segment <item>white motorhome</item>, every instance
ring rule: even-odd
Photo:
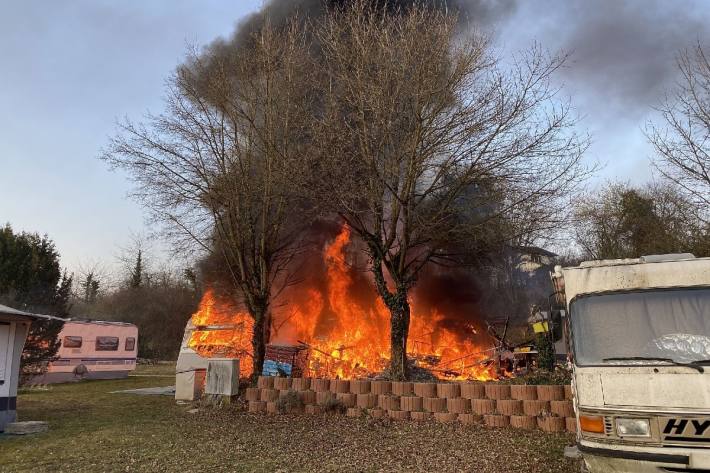
[[[690,254],[649,256],[633,259],[584,262],[578,267],[556,268],[552,279],[559,290],[564,290],[565,324],[570,340],[570,359],[573,365],[573,386],[578,427],[578,446],[584,458],[585,467],[592,472],[691,472],[710,471],[710,258],[695,258]]]

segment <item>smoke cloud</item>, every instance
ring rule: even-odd
[[[370,0],[374,3],[404,9],[419,4],[458,13],[462,28],[475,27],[494,36],[494,40],[501,46],[525,49],[535,40],[550,51],[563,51],[571,53],[570,61],[561,74],[569,93],[585,95],[584,100],[596,106],[608,106],[611,101],[630,114],[647,110],[658,103],[677,77],[675,59],[678,52],[698,42],[708,42],[708,10],[700,0],[693,0],[681,3],[658,0],[600,0],[592,2],[584,0],[537,0],[524,2],[514,0]],[[239,22],[232,37],[214,42],[216,47],[240,44],[268,18],[277,25],[295,14],[316,19],[330,6],[342,5],[350,0],[271,0],[260,10]]]
[[[630,114],[647,111],[659,102],[666,90],[672,87],[678,75],[675,59],[678,52],[696,43],[708,40],[708,11],[699,1],[671,2],[656,0],[633,0],[629,1],[607,0],[590,1],[578,0],[561,1],[551,0],[540,0],[526,3],[515,16],[508,19],[502,41],[516,36],[521,48],[535,38],[547,49],[571,52],[570,62],[561,73],[570,92],[584,94],[586,101],[601,107],[608,107],[611,101]]]
[[[385,6],[393,10],[401,8],[406,9],[415,5],[421,4],[444,11],[454,12],[458,14],[462,26],[474,26],[484,29],[501,21],[508,18],[516,11],[519,0],[429,0],[425,1],[417,0],[370,0],[375,4]],[[242,44],[251,33],[259,28],[267,17],[273,24],[279,24],[296,14],[302,17],[316,18],[323,14],[326,8],[346,4],[349,0],[271,0],[261,10],[247,17],[238,23],[234,34],[228,42],[234,44]]]

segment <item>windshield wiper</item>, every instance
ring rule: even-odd
[[[670,358],[656,357],[632,356],[628,357],[616,357],[604,358],[602,361],[606,362],[611,361],[657,361],[666,362],[676,366],[682,366],[689,367],[695,369],[700,373],[704,373],[704,369],[702,364],[706,363],[710,363],[710,360],[703,360],[686,363],[678,362]]]

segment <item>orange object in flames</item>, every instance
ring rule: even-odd
[[[310,346],[309,368],[311,376],[350,378],[366,377],[383,371],[387,366],[390,352],[389,329],[389,312],[378,296],[371,281],[363,290],[362,275],[359,280],[346,260],[346,251],[350,241],[350,230],[344,226],[335,239],[324,247],[323,258],[326,273],[324,287],[309,287],[307,281],[298,287],[286,306],[273,315],[271,343],[284,344],[305,343]],[[484,363],[491,355],[492,341],[483,335],[469,322],[467,330],[455,332],[443,324],[445,317],[437,308],[417,310],[416,288],[412,293],[408,356],[416,360],[417,365],[430,370],[439,377],[486,380],[496,379],[493,363]],[[241,357],[241,376],[251,375],[251,336],[253,321],[248,313],[235,310],[217,300],[209,289],[204,295],[198,310],[191,319],[195,328],[187,344],[202,356]]]

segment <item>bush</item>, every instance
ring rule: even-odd
[[[555,366],[555,357],[554,346],[549,336],[545,333],[539,333],[537,337],[536,343],[538,351],[538,368],[544,370],[549,371],[553,371]]]
[[[341,401],[337,399],[332,398],[327,400],[323,406],[324,412],[329,413],[344,414],[347,410],[345,405]]]
[[[276,404],[278,409],[279,413],[286,413],[291,412],[298,411],[302,410],[304,405],[302,400],[296,391],[290,390],[285,395],[279,398]]]

